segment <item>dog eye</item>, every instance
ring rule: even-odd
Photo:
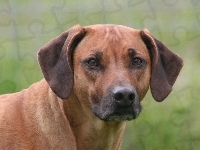
[[[134,67],[138,67],[142,65],[143,61],[142,59],[136,57],[137,58],[135,58],[132,60],[132,64]]]
[[[87,65],[92,68],[95,68],[99,67],[99,64],[98,60],[94,58],[91,58],[87,60]]]

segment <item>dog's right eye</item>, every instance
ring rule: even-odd
[[[98,66],[97,60],[93,58],[91,59],[90,59],[87,61],[88,65],[94,67]]]
[[[100,65],[99,61],[95,58],[90,58],[86,60],[86,64],[88,68],[89,66],[89,69],[98,69]]]

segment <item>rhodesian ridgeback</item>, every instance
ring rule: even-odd
[[[114,150],[119,149],[126,123],[127,120],[132,120],[138,117],[141,111],[141,102],[150,87],[152,95],[155,100],[160,102],[166,98],[171,91],[174,83],[182,67],[183,63],[182,59],[176,54],[169,50],[163,43],[152,36],[148,30],[138,30],[120,25],[94,25],[83,27],[77,25],[52,40],[39,50],[38,55],[38,59],[44,78],[43,80],[30,86],[29,88],[13,94],[5,94],[0,97],[0,149],[5,150],[26,150],[30,149],[45,150],[55,149],[64,150]]]

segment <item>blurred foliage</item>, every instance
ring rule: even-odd
[[[135,0],[137,1],[129,0],[107,1],[103,0],[99,1],[85,0],[84,2],[79,0],[56,1],[52,2],[47,0],[43,1],[7,0],[0,1],[0,94],[15,92],[27,87],[31,84],[38,81],[43,77],[37,62],[37,50],[47,42],[72,26],[76,24],[84,25],[109,23],[126,25],[135,28],[148,28],[154,36],[161,40],[171,49],[183,57],[185,64],[176,83],[172,92],[164,102],[158,103],[153,100],[150,93],[150,91],[142,102],[143,110],[139,118],[133,121],[127,123],[127,128],[123,139],[122,150],[130,150],[134,149],[139,150],[196,150],[200,148],[200,120],[198,116],[200,112],[199,92],[200,88],[200,53],[199,49],[200,45],[200,2],[196,0],[184,1],[156,1]]]

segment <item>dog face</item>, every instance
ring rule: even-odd
[[[79,101],[90,108],[96,116],[105,121],[119,121],[135,119],[139,114],[141,110],[140,102],[144,97],[149,87],[150,86],[153,97],[156,101],[161,101],[166,98],[170,92],[183,64],[182,59],[177,55],[171,51],[160,41],[156,39],[146,30],[137,30],[127,27],[119,25],[95,25],[86,27],[76,26],[70,29],[51,41],[39,50],[38,59],[44,76],[53,92],[59,97],[66,100],[70,95],[73,90]]]
[[[74,52],[73,62],[74,72],[75,93],[79,99],[82,99],[82,93],[85,93],[85,101],[89,101],[95,115],[104,120],[115,120],[119,121],[124,120],[130,120],[136,118],[139,114],[141,110],[140,102],[145,95],[149,87],[151,70],[151,63],[149,53],[140,35],[139,30],[135,30],[121,26],[114,26],[110,25],[104,26],[92,26],[85,28],[87,34],[84,38],[78,45]]]

